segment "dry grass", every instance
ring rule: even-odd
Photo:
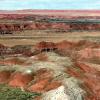
[[[17,32],[16,35],[12,36],[8,35],[9,36],[0,36],[0,43],[8,46],[21,45],[33,45],[37,43],[37,42],[46,41],[59,42],[65,40],[76,42],[76,41],[83,40],[98,41],[100,42],[99,37],[100,39],[100,35],[99,31],[95,32],[86,32],[88,31],[80,32],[72,32],[62,33],[48,32],[50,33],[43,31],[35,31],[31,30],[33,31],[29,30],[31,31]]]

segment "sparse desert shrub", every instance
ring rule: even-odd
[[[22,91],[20,90],[22,89],[17,88],[13,88],[6,85],[1,84],[0,87],[0,100],[34,100],[35,97],[41,95],[38,93],[33,93]]]

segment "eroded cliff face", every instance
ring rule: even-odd
[[[64,32],[73,31],[77,31],[81,30],[79,31],[87,30],[85,31],[89,30],[87,31],[96,30],[100,30],[100,24],[73,24],[59,23],[53,23],[39,22],[35,22],[31,23],[27,23],[19,24],[21,23],[17,24],[9,24],[11,23],[7,24],[6,23],[4,24],[0,24],[0,31],[15,31],[30,30],[52,30],[58,32]]]
[[[28,30],[32,29],[32,26],[30,24],[26,24],[22,23],[24,24],[0,24],[0,31],[17,31]]]
[[[0,17],[0,31],[14,31],[29,30],[52,30],[58,32],[64,32],[73,31],[77,31],[81,30],[79,31],[88,30],[88,31],[95,30],[100,30],[100,25],[99,20],[100,18],[98,17],[92,17],[94,16],[90,17],[88,16],[87,18],[86,16],[80,17],[76,16],[75,18],[75,16],[71,16],[67,18],[60,18],[60,16],[49,16],[43,15],[45,16],[26,14],[21,14],[23,15],[19,14],[1,14]],[[84,19],[86,20],[83,20]]]

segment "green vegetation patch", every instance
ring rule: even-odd
[[[21,91],[21,89],[17,88],[13,88],[6,85],[0,84],[0,100],[35,100],[33,99],[37,96],[38,96],[42,95],[38,93],[33,93],[29,92]]]

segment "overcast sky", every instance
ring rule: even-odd
[[[0,10],[12,10],[27,9],[100,9],[100,0],[0,0]]]

